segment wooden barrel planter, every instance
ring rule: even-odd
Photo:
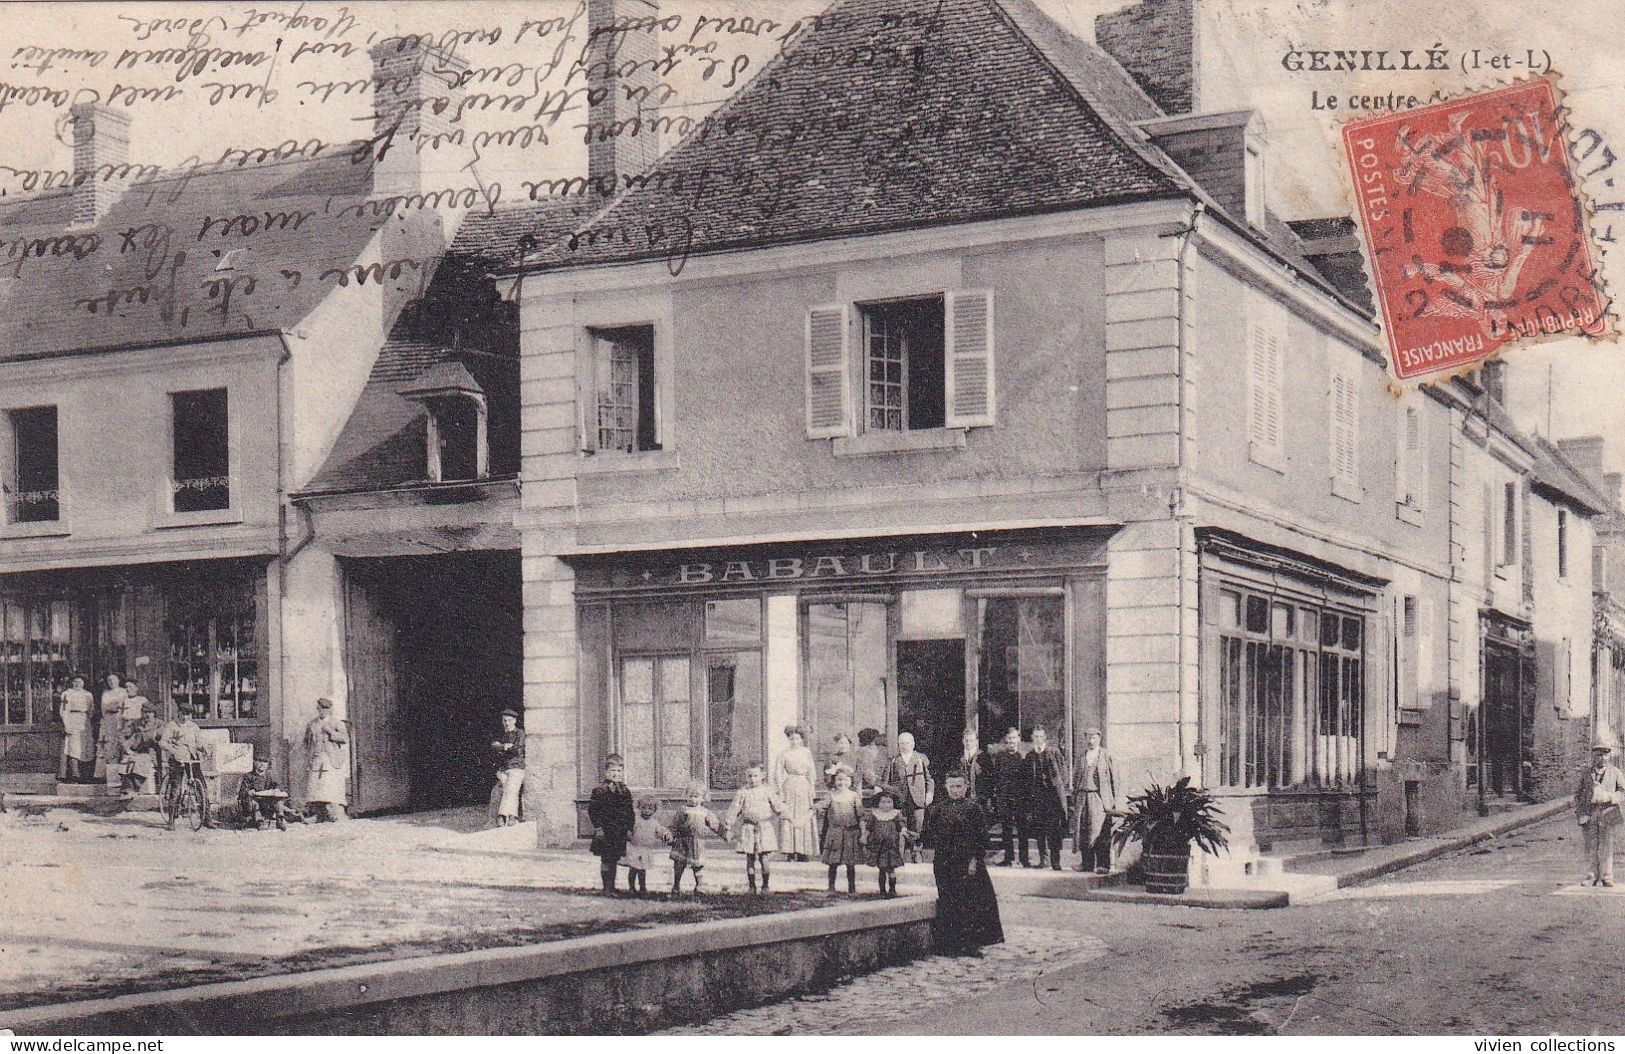
[[[1146,892],[1173,895],[1183,894],[1188,886],[1189,848],[1187,844],[1176,849],[1161,847],[1156,850],[1148,850],[1144,853],[1141,864],[1145,877]]]

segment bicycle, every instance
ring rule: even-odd
[[[168,830],[174,830],[178,819],[184,816],[194,832],[212,824],[211,808],[199,761],[173,762],[171,778],[165,794],[163,812]],[[183,775],[175,776],[174,769],[182,770]]]

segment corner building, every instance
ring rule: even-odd
[[[571,237],[540,245],[499,278],[520,307],[522,446],[520,499],[530,808],[545,842],[570,842],[587,830],[581,812],[606,750],[627,755],[632,786],[673,796],[695,778],[724,798],[750,761],[773,762],[790,721],[810,724],[820,757],[837,731],[909,731],[934,762],[952,762],[965,726],[990,743],[1008,727],[1041,724],[1074,756],[1088,727],[1099,725],[1130,790],[1186,774],[1219,792],[1236,835],[1228,868],[1289,844],[1396,840],[1411,825],[1449,825],[1464,793],[1446,731],[1417,716],[1448,691],[1452,411],[1446,396],[1389,397],[1367,302],[1333,282],[1351,249],[1323,224],[1297,231],[1269,212],[1263,194],[1267,133],[1251,111],[1204,112],[1194,2],[1146,0],[1104,36],[1124,64],[1057,26],[1026,0],[838,4],[726,104],[736,126],[689,137]],[[878,42],[927,55],[918,69],[819,65],[809,55],[859,53]],[[759,179],[698,178],[747,166]],[[1137,33],[1190,44],[1148,49]]]

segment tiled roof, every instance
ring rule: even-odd
[[[472,211],[465,216],[451,246],[452,253],[480,261],[489,269],[500,269],[515,264],[526,254],[551,245],[567,237],[583,221],[606,206],[607,201],[596,197],[553,197],[487,210]]]
[[[352,161],[350,147],[337,146],[315,158],[202,168],[189,173],[172,172],[131,185],[94,228],[70,228],[67,192],[0,204],[0,237],[7,254],[0,275],[0,360],[175,341],[200,341],[236,334],[290,329],[300,322],[337,286],[336,272],[352,266],[387,218],[355,207],[372,192],[372,166]],[[64,237],[71,236],[82,257],[76,259]],[[413,231],[424,222],[414,211]]]
[[[421,341],[394,337],[379,352],[367,383],[323,466],[304,489],[305,493],[353,492],[386,489],[425,481],[427,473],[427,411],[424,404],[401,394],[418,386],[421,378],[444,374],[449,368],[472,376],[493,401],[491,445],[493,474],[503,470],[503,432],[498,401],[514,401],[519,364],[510,357],[453,349]]]
[[[1038,30],[1042,44],[1027,29],[1051,24],[1024,0],[843,0],[790,42],[756,77],[658,162],[645,185],[629,191],[582,228],[576,243],[541,247],[526,263],[544,269],[652,258],[977,220],[1179,195],[1182,186],[1167,163],[1126,130],[1126,122],[1150,104],[1104,56],[1054,30]]]

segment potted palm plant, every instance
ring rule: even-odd
[[[1220,818],[1217,801],[1207,790],[1191,786],[1191,778],[1186,776],[1167,786],[1152,782],[1142,794],[1129,797],[1122,821],[1112,837],[1118,851],[1137,840],[1143,847],[1147,892],[1178,895],[1187,889],[1190,846],[1193,842],[1205,852],[1215,855],[1227,845],[1228,827]]]

